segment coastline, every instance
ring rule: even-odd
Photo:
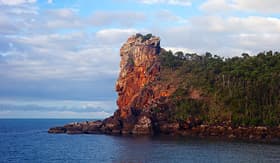
[[[97,121],[76,122],[68,124],[63,126],[50,128],[47,133],[56,134],[100,134],[113,135],[117,135],[146,136],[159,135],[178,136],[207,139],[209,138],[227,140],[237,140],[254,142],[275,143],[280,143],[280,127],[269,127],[263,126],[249,127],[239,126],[234,127],[229,125],[225,126],[226,125],[205,125],[203,124],[191,127],[187,129],[177,128],[175,124],[166,124],[165,128],[161,128],[161,130],[156,129],[149,134],[141,133],[142,132],[136,133],[127,133],[120,130],[105,130],[104,125],[104,121]]]
[[[118,107],[113,116],[97,121],[76,122],[49,129],[48,133],[87,134],[131,135],[155,135],[159,134],[168,135],[175,135],[206,138],[211,137],[222,139],[230,139],[245,140],[263,142],[280,142],[280,126],[276,127],[267,127],[278,124],[279,117],[263,116],[253,117],[253,115],[260,115],[257,111],[257,107],[250,110],[245,104],[249,104],[249,100],[242,101],[250,96],[257,106],[256,97],[252,95],[255,91],[252,88],[251,93],[247,91],[246,82],[238,81],[241,91],[236,92],[237,96],[233,96],[235,87],[229,87],[235,84],[230,84],[230,78],[225,83],[224,75],[218,66],[210,66],[214,63],[219,65],[223,63],[225,69],[232,64],[211,55],[200,56],[196,54],[185,54],[189,59],[183,57],[183,52],[173,54],[172,51],[167,51],[160,46],[160,38],[149,34],[145,35],[139,34],[130,36],[120,49],[120,71],[115,88],[118,95],[117,104]],[[272,107],[264,102],[259,104],[263,107],[268,107],[271,114],[279,115]],[[277,97],[278,89],[271,90],[267,88],[266,92],[273,91]],[[236,97],[238,100],[238,107],[233,104]],[[208,92],[213,89],[217,91],[213,95]],[[244,65],[248,59],[240,58]],[[229,94],[226,99],[220,100],[219,98]],[[234,71],[230,69],[226,74],[232,74]],[[261,122],[259,123],[244,123],[249,120],[251,122]],[[208,89],[204,90],[202,85],[206,85]],[[206,81],[197,85],[197,81]],[[269,120],[270,123],[264,123],[264,120]],[[206,74],[211,74],[211,80]],[[265,115],[268,113],[264,111],[261,115]],[[248,126],[242,126],[242,124],[248,124]],[[252,126],[256,124],[264,126]],[[179,72],[175,71],[181,67]],[[250,113],[250,117],[248,117],[247,112]],[[268,71],[267,75],[272,75]],[[229,60],[233,62],[235,59]],[[196,76],[197,72],[200,76]],[[209,118],[205,121],[201,120]]]

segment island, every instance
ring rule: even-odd
[[[188,136],[205,138],[210,137],[218,138],[272,142],[279,142],[280,136],[280,53],[271,51],[263,52],[253,56],[243,52],[241,57],[224,58],[207,52],[203,55],[199,55],[194,53],[186,53],[179,51],[174,53],[160,47],[160,38],[150,34],[144,35],[140,34],[136,34],[128,38],[120,50],[121,61],[120,62],[120,73],[116,85],[116,90],[118,94],[117,104],[118,108],[112,116],[103,120],[86,122],[74,122],[63,126],[50,128],[48,133],[87,134],[146,135],[154,135],[158,134]]]

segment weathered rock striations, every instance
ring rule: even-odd
[[[116,84],[116,90],[119,96],[117,102],[118,108],[119,106],[120,114],[121,118],[126,118],[130,116],[133,108],[138,109],[137,107],[139,99],[143,92],[143,88],[149,83],[153,81],[156,77],[160,70],[160,65],[158,57],[160,50],[160,39],[157,37],[152,37],[145,41],[143,37],[131,36],[128,40],[122,47],[120,51],[121,60],[120,65],[120,73],[119,78]],[[141,109],[145,105],[147,101],[143,101],[141,104]]]
[[[153,124],[151,115],[150,110],[152,102],[156,97],[156,91],[148,85],[156,80],[158,76],[160,71],[160,67],[159,56],[161,50],[160,45],[160,39],[153,36],[149,38],[146,38],[140,35],[136,35],[129,38],[127,42],[123,45],[120,51],[121,58],[120,67],[121,71],[118,80],[116,84],[116,90],[118,93],[118,97],[117,104],[119,108],[117,112],[119,112],[119,118],[122,125],[122,134],[149,134],[153,133]]]
[[[172,109],[170,105],[171,96],[178,87],[178,80],[163,81],[160,77],[161,70],[160,59],[160,53],[164,50],[160,46],[160,38],[151,35],[148,37],[137,34],[130,37],[120,50],[121,61],[120,62],[120,73],[116,85],[116,90],[118,94],[117,104],[118,108],[114,115],[102,121],[75,123],[68,124],[62,127],[56,127],[49,129],[48,133],[87,134],[120,134],[124,135],[128,134],[139,135],[166,134],[187,136],[210,137],[216,137],[230,139],[239,139],[269,141],[280,141],[280,127],[268,128],[270,127],[240,127],[229,124],[223,124],[211,125],[205,124],[200,120],[196,118],[190,117],[184,121],[180,121],[170,118],[170,109]],[[198,100],[203,100],[202,93],[198,90],[190,90],[189,95],[191,99]]]

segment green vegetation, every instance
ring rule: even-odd
[[[173,55],[172,51],[161,51],[160,58],[161,65],[164,67],[169,67],[167,68],[175,69],[180,66],[181,66],[184,61],[185,60],[183,60],[180,58]]]
[[[263,125],[276,126],[280,124],[280,53],[271,51],[259,53],[257,56],[251,56],[243,52],[242,57],[224,58],[212,54],[208,52],[202,56],[195,54],[185,54],[177,51],[174,55],[171,51],[162,51],[160,57],[162,71],[170,71],[176,73],[177,79],[171,80],[181,80],[177,90],[172,97],[172,106],[175,118],[181,120],[185,119],[190,116],[198,117],[209,123],[220,123],[226,121],[230,121],[236,125],[244,125],[248,126]],[[201,98],[195,99],[190,96],[191,90],[199,90],[201,93]],[[166,78],[165,75],[160,78]]]
[[[182,99],[180,100],[176,100],[175,115],[174,115],[176,119],[183,120],[187,119],[190,115],[193,116],[198,117],[205,120],[205,117],[202,116],[206,113],[201,113],[206,110],[207,110],[207,105],[205,105],[202,101],[198,100],[190,99]]]
[[[153,37],[153,35],[149,33],[150,34],[143,35],[139,33],[137,33],[136,36],[136,38],[141,37],[142,38],[142,42],[146,42],[144,41],[151,39],[149,38]]]

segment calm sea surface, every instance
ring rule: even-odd
[[[160,137],[128,137],[101,135],[67,135],[63,134],[55,135],[47,133],[48,128],[70,122],[83,120],[56,120],[52,119],[32,120],[20,120],[2,119],[0,122],[0,162],[9,162],[26,163],[34,162],[38,163],[45,162],[95,162],[99,163],[106,162],[165,162],[169,163],[176,162],[240,162],[280,162],[280,145],[258,144],[242,142],[233,142],[221,141],[180,138]]]

